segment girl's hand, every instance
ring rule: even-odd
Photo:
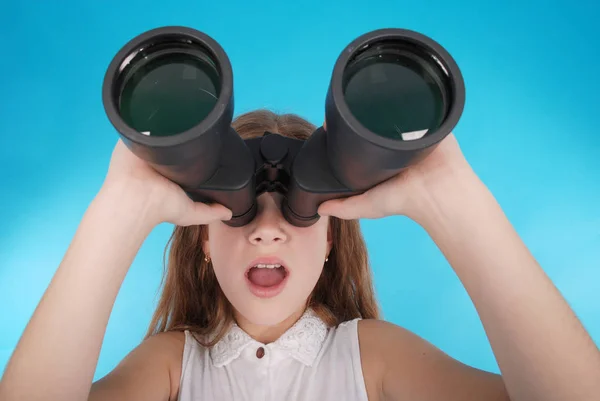
[[[451,133],[426,157],[415,164],[408,167],[399,174],[376,186],[362,194],[346,198],[327,201],[319,206],[318,213],[323,216],[333,216],[344,219],[370,218],[368,219],[380,218],[392,215],[404,215],[418,221],[420,213],[425,205],[430,203],[439,194],[448,189],[452,190],[453,183],[459,180],[472,179],[474,174],[461,151],[455,136]]]
[[[103,192],[118,193],[120,203],[127,202],[131,210],[142,212],[151,220],[151,224],[156,225],[163,222],[168,222],[180,226],[201,225],[220,220],[229,220],[232,212],[227,208],[219,204],[208,205],[203,203],[192,201],[180,187],[154,170],[151,166],[131,152],[120,138],[113,151],[109,168],[103,187]]]

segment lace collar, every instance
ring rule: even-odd
[[[307,366],[311,366],[316,358],[326,337],[328,329],[326,324],[316,314],[313,310],[309,308],[304,313],[298,321],[279,338],[275,342],[267,344],[263,344],[255,340],[243,330],[238,325],[234,323],[226,335],[216,344],[210,350],[210,354],[215,366],[222,366],[227,364],[239,357],[244,349],[250,345],[267,347],[272,350],[279,350],[285,352],[289,355]]]

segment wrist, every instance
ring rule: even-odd
[[[446,170],[443,177],[438,177],[434,180],[423,180],[418,184],[419,188],[413,192],[418,194],[412,202],[411,213],[410,217],[427,230],[432,229],[439,225],[450,224],[452,220],[459,219],[466,213],[494,201],[489,191],[470,167],[466,164]]]
[[[105,184],[98,193],[92,203],[92,209],[101,209],[100,213],[104,214],[110,221],[118,222],[129,226],[136,230],[141,234],[149,234],[155,226],[159,224],[160,220],[156,217],[155,208],[153,204],[153,197],[147,194],[134,186],[123,183],[112,182],[109,184]]]

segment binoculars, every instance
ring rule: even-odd
[[[292,139],[270,131],[257,138],[243,140],[231,126],[234,113],[233,74],[229,59],[222,47],[207,34],[187,27],[169,26],[149,30],[132,39],[119,50],[107,68],[102,89],[103,105],[108,118],[128,148],[162,175],[180,186],[193,201],[221,204],[232,210],[233,218],[225,223],[233,227],[244,226],[253,220],[257,211],[257,197],[266,191],[283,194],[282,214],[289,223],[299,227],[309,227],[319,219],[318,206],[326,200],[357,195],[392,177],[429,154],[456,125],[463,111],[465,100],[464,81],[456,62],[442,46],[427,36],[411,30],[388,28],[372,31],[358,37],[343,49],[334,65],[325,101],[326,130],[321,126],[306,140]]]

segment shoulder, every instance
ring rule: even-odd
[[[434,349],[433,345],[428,342],[414,333],[402,327],[387,321],[374,319],[363,319],[358,322],[358,334],[361,347],[367,348],[371,351],[380,351],[411,352],[417,348],[423,351]]]
[[[385,385],[387,379],[390,375],[390,371],[398,369],[391,366],[392,361],[398,361],[407,367],[414,366],[414,357],[411,357],[408,351],[419,348],[421,340],[415,335],[399,326],[382,320],[370,319],[355,319],[339,324],[338,329],[343,328],[352,330],[357,329],[355,334],[358,338],[358,349],[364,382],[369,400],[401,399],[387,396]],[[411,380],[406,375],[404,379]]]
[[[137,348],[140,352],[166,363],[170,370],[174,365],[180,365],[182,361],[182,357],[186,339],[186,334],[182,331],[171,331],[167,332],[162,332],[151,336],[144,340]]]
[[[396,399],[385,395],[389,393],[387,386],[388,378],[392,375],[397,376],[398,380],[413,380],[410,376],[410,370],[416,368],[420,358],[428,352],[429,344],[424,340],[408,330],[387,321],[374,319],[363,319],[358,321],[357,331],[359,340],[361,361],[366,384],[370,394],[376,394],[373,399]]]
[[[403,334],[411,334],[409,331],[399,326],[384,320],[372,319],[361,319],[358,323],[358,328],[359,336],[364,337],[365,341],[369,339],[375,335],[385,335],[402,333]]]
[[[498,400],[508,400],[502,377],[467,365],[451,357],[428,341],[408,330],[392,323],[381,320],[367,319],[359,321],[358,333],[363,370],[365,375],[365,381],[369,382],[379,395],[378,399],[404,399],[410,395],[422,399],[471,400],[479,399]]]
[[[186,334],[182,331],[170,331],[158,333],[147,338],[144,342],[148,343],[151,346],[159,344],[166,347],[171,350],[174,348],[182,348],[185,343]]]
[[[151,336],[143,341],[135,348],[107,375],[93,384],[90,393],[89,400],[123,399],[147,399],[151,397],[158,399],[167,399],[172,400],[176,399],[179,388],[179,379],[181,368],[182,356],[185,344],[185,332],[165,332]]]
[[[176,395],[179,390],[179,386],[182,367],[183,353],[186,340],[186,334],[182,331],[170,331],[156,334],[146,339],[139,347],[142,352],[147,356],[148,362],[153,359],[162,365],[168,373],[170,392],[170,399],[176,399]]]
[[[358,334],[362,352],[378,356],[381,363],[388,362],[384,369],[389,369],[392,362],[394,369],[400,369],[409,371],[420,365],[426,365],[433,362],[438,363],[443,362],[451,365],[459,363],[428,341],[407,329],[387,321],[372,319],[364,319],[359,322],[358,327]]]
[[[409,352],[414,353],[414,350],[419,349],[424,350],[432,346],[423,339],[410,331],[392,323],[383,320],[371,319],[363,319],[358,322],[358,335],[361,348],[361,352],[371,355],[375,355],[391,353],[405,353]]]
[[[401,362],[396,362],[396,366],[401,363],[408,369],[423,361],[424,359],[433,355],[439,357],[442,352],[431,344],[411,331],[392,323],[383,320],[371,319],[363,319],[358,322],[358,334],[362,357],[364,355],[366,362],[373,362],[376,366],[377,370],[384,374],[384,369],[388,369],[390,360]]]
[[[169,373],[171,393],[172,397],[179,391],[180,375],[181,377],[183,355],[186,339],[186,334],[182,331],[170,331],[156,334],[146,340],[148,346],[153,354],[163,357]]]

